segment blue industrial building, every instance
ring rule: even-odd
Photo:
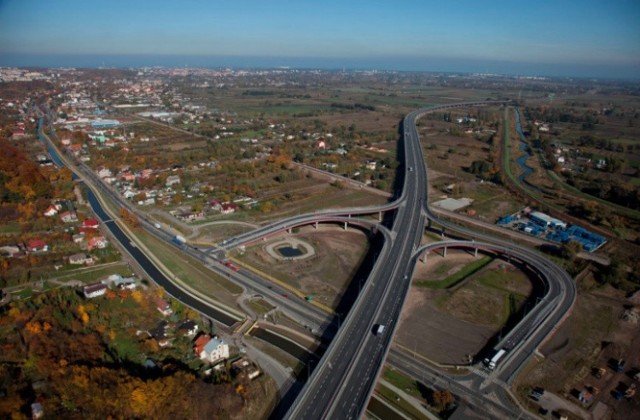
[[[92,121],[91,126],[96,129],[107,128],[114,128],[119,126],[120,122],[117,120],[109,120],[97,119],[97,120]]]

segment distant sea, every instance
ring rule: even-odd
[[[511,75],[565,77],[622,79],[640,80],[640,70],[634,66],[599,65],[538,63],[529,63],[473,59],[432,58],[420,57],[398,56],[355,58],[273,57],[247,56],[215,56],[157,55],[101,55],[97,54],[77,55],[51,55],[0,53],[0,66],[31,67],[61,67],[94,68],[103,67],[132,68],[157,66],[170,67],[219,68],[278,68],[372,70],[418,71],[464,73],[485,73]]]

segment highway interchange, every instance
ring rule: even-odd
[[[352,209],[329,210],[287,219],[225,241],[220,249],[197,249],[187,245],[180,246],[182,251],[200,260],[211,269],[230,278],[247,290],[260,293],[278,302],[284,312],[308,325],[317,333],[335,337],[287,414],[287,418],[358,418],[365,408],[390,347],[398,319],[411,282],[414,267],[422,253],[442,246],[478,248],[507,255],[531,267],[545,283],[545,294],[527,315],[496,347],[509,349],[507,356],[491,376],[486,372],[468,378],[467,393],[478,398],[490,391],[499,392],[500,385],[509,384],[524,364],[567,315],[575,300],[575,286],[568,274],[539,254],[495,237],[484,235],[439,218],[429,209],[427,201],[428,182],[426,166],[415,121],[426,113],[453,107],[482,106],[488,102],[475,102],[438,106],[417,110],[406,116],[403,123],[404,134],[400,149],[404,151],[404,184],[401,196],[396,200],[383,206]],[[296,226],[319,222],[358,224],[383,233],[385,242],[365,286],[338,331],[335,318],[302,300],[282,298],[282,291],[257,275],[244,270],[239,274],[216,262],[229,250]],[[159,271],[149,259],[127,237],[101,208],[95,196],[89,195],[96,212],[132,256],[138,260],[149,275],[173,296],[212,318],[224,321],[224,315],[215,302],[185,290]],[[427,218],[446,229],[474,239],[469,241],[442,242],[419,248]],[[119,194],[104,185],[88,167],[80,167],[80,176],[116,202],[130,207]],[[353,216],[386,212],[394,211],[393,224],[389,230],[368,219],[360,219]],[[142,216],[143,227],[165,241],[172,236],[156,228]],[[385,333],[379,336],[372,333],[376,324],[386,325]],[[394,351],[390,360],[400,363],[401,356]],[[423,364],[420,368],[423,373],[430,368]],[[228,323],[234,320],[226,314]]]

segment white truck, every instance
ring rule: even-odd
[[[495,369],[498,363],[506,353],[508,351],[505,349],[499,349],[491,359],[486,358],[484,361],[485,365],[491,370]]]
[[[182,245],[186,243],[186,239],[182,236],[178,235],[174,235],[176,236],[171,240],[175,243],[179,245]]]
[[[384,325],[380,324],[378,324],[375,329],[375,335],[378,336],[382,335],[384,331],[385,327]]]

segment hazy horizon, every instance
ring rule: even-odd
[[[121,55],[61,54],[57,55],[27,54],[6,54],[0,57],[0,66],[6,67],[59,68],[127,68],[160,67],[175,68],[186,67],[197,68],[274,69],[278,68],[336,70],[367,70],[413,72],[494,74],[508,76],[547,77],[640,81],[640,73],[620,71],[602,66],[583,66],[578,72],[570,65],[511,62],[458,60],[452,59],[392,59],[385,57],[370,58],[357,60],[334,57],[315,58],[311,57],[266,57],[234,56],[195,56],[173,55]]]
[[[498,0],[483,4],[469,0],[460,0],[452,4],[447,2],[400,0],[391,4],[373,4],[362,0],[346,1],[329,0],[320,4],[306,0],[265,2],[249,0],[238,3],[223,2],[120,0],[107,2],[8,0],[0,2],[0,65],[53,67],[58,66],[89,67],[185,66],[200,67],[265,67],[330,68],[497,73],[501,74],[620,79],[639,79],[640,73],[640,1],[616,0],[606,3],[596,0],[539,1],[535,2]]]

